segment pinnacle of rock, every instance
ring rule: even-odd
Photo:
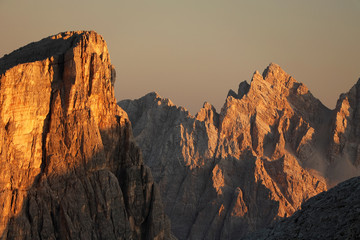
[[[25,46],[0,59],[0,160],[1,164],[0,175],[0,217],[0,235],[2,239],[140,239],[146,236],[152,239],[167,239],[171,237],[168,218],[164,215],[157,186],[153,181],[151,171],[143,162],[140,149],[134,143],[130,123],[127,115],[116,103],[114,92],[115,71],[111,64],[106,44],[102,37],[94,32],[79,31],[62,33]]]

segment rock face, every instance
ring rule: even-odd
[[[245,239],[267,240],[308,239],[360,239],[360,197],[360,177],[356,177],[341,183],[335,187],[310,199],[303,204],[302,209],[298,211],[291,217],[283,220],[271,227],[251,236]]]
[[[0,206],[0,239],[167,239],[171,238],[169,221],[164,213],[158,188],[154,183],[150,169],[143,164],[141,152],[133,140],[131,126],[126,113],[116,104],[113,87],[115,72],[111,64],[106,44],[102,37],[94,32],[65,32],[28,45],[0,59]]]
[[[166,212],[171,219],[173,232],[180,239],[238,239],[247,233],[271,224],[278,219],[289,216],[299,209],[304,201],[317,194],[326,190],[329,171],[333,165],[327,156],[339,154],[331,152],[333,121],[336,112],[328,109],[315,98],[305,86],[286,73],[277,64],[270,64],[262,75],[255,71],[250,84],[242,81],[237,92],[230,90],[220,114],[207,102],[194,118],[183,108],[175,106],[170,100],[162,98],[154,92],[136,100],[125,100],[118,103],[127,113],[132,123],[135,140],[142,149],[145,162],[152,170],[155,180],[159,184]],[[357,124],[355,117],[352,124]]]
[[[329,157],[332,167],[329,176],[333,178],[335,182],[342,181],[350,177],[356,176],[360,175],[360,170],[359,166],[360,162],[360,88],[360,78],[359,81],[351,88],[349,92],[341,95],[337,103],[334,113],[332,123],[332,129],[329,147]]]

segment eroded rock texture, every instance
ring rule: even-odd
[[[127,112],[132,123],[135,139],[142,149],[145,160],[152,170],[155,180],[159,183],[166,212],[170,217],[174,234],[180,239],[239,239],[247,233],[269,225],[278,219],[292,215],[309,198],[327,189],[326,181],[321,175],[325,176],[330,162],[324,157],[328,155],[333,112],[322,105],[320,101],[313,97],[307,88],[285,72],[277,64],[270,64],[263,74],[255,71],[250,84],[242,81],[237,92],[230,91],[220,114],[207,102],[194,118],[185,109],[174,105],[170,100],[162,98],[154,92],[136,100],[125,100],[118,103]]]
[[[312,239],[360,239],[360,197],[360,178],[356,177],[348,180],[337,185],[337,186],[310,199],[303,204],[302,208],[289,218],[280,221],[272,227],[247,237],[246,239],[265,240]]]
[[[116,104],[113,87],[115,72],[111,64],[106,44],[102,37],[94,32],[65,32],[28,45],[0,59],[0,206],[0,239],[167,239],[171,238],[169,221],[164,214],[159,192],[154,182],[149,168],[143,164],[141,150],[134,144],[130,123],[126,113]]]

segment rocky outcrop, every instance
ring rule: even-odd
[[[359,197],[360,193],[360,177],[356,177],[341,183],[335,187],[312,198],[307,201],[302,205],[302,209],[298,211],[290,217],[280,221],[273,226],[269,228],[247,237],[245,239],[263,240],[311,239],[360,239],[360,201]]]
[[[359,166],[360,162],[360,88],[360,79],[350,90],[349,92],[341,95],[337,103],[334,113],[332,123],[332,129],[328,151],[331,167],[329,172],[329,176],[335,182],[339,182],[351,177],[360,175],[360,170]]]
[[[0,239],[167,239],[171,238],[169,221],[164,213],[158,188],[154,183],[150,169],[143,164],[141,152],[133,140],[131,126],[127,115],[115,102],[113,85],[115,78],[115,71],[111,64],[106,44],[102,37],[94,32],[65,32],[28,45],[0,59],[0,206]]]
[[[136,100],[125,100],[118,103],[127,112],[133,125],[135,139],[143,151],[144,159],[153,171],[155,180],[159,184],[166,211],[172,222],[172,230],[179,239],[238,239],[247,233],[271,224],[278,219],[292,215],[309,198],[327,189],[326,181],[321,175],[325,176],[329,163],[325,157],[328,153],[329,133],[332,122],[331,117],[333,113],[314,98],[308,89],[285,72],[277,64],[270,64],[263,74],[255,71],[250,84],[242,81],[237,92],[230,90],[220,114],[207,102],[196,116],[192,116],[183,108],[175,106],[170,100],[162,98],[154,92]]]

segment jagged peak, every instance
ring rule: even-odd
[[[190,113],[185,107],[174,104],[169,98],[165,98],[161,96],[161,95],[154,91],[148,93],[142,97],[134,100],[134,101],[141,102],[141,104],[145,104],[145,106],[149,107],[160,106],[173,107],[177,108],[180,112],[185,112],[186,116],[190,118],[197,118],[198,115],[203,113],[204,112],[213,112],[213,114],[217,116],[219,114],[214,106],[210,103],[206,101],[204,102],[202,107],[195,115],[195,116]],[[133,100],[127,99],[125,99],[118,102],[118,105],[126,108],[127,104]]]
[[[244,81],[240,83],[238,89],[238,96],[240,99],[245,95],[247,94],[250,88],[250,84],[247,83],[247,81]]]
[[[274,63],[270,63],[265,69],[261,75],[257,69],[253,74],[253,75],[251,79],[250,85],[254,82],[262,82],[264,81],[269,83],[273,86],[281,86],[286,88],[290,88],[292,87],[292,83],[298,83],[295,79],[284,71],[279,65]]]
[[[175,105],[169,98],[164,98],[157,93],[158,92],[153,91],[145,95],[143,98],[146,99],[147,102],[157,102],[157,105],[176,106]]]
[[[270,63],[269,65],[264,71],[262,75],[264,80],[274,85],[282,86],[286,88],[291,88],[293,85],[293,83],[297,83],[300,84],[294,78],[282,69],[279,65],[274,63]]]
[[[268,71],[276,71],[280,70],[282,71],[284,70],[280,67],[281,66],[273,62],[271,62],[266,68],[264,71],[265,73],[266,69]]]
[[[156,91],[151,92],[147,93],[144,97],[155,99],[159,98],[163,99],[162,98]]]
[[[263,72],[264,73],[262,75],[264,79],[270,74],[272,73],[273,74],[278,72],[285,73],[285,72],[278,64],[271,62],[273,63],[271,63],[267,66]]]
[[[205,101],[202,108],[201,108],[197,114],[196,113],[195,119],[199,121],[209,121],[215,125],[217,127],[218,127],[219,119],[219,115],[216,110],[216,109],[213,105],[208,102]]]
[[[262,73],[261,75],[257,69],[253,74],[252,79],[251,77],[251,82],[250,84],[255,81],[263,81],[264,79]]]
[[[214,106],[210,103],[206,101],[203,103],[203,108],[215,111],[216,113],[216,110]]]
[[[231,96],[232,97],[237,99],[241,99],[243,96],[247,94],[250,88],[250,84],[248,84],[246,80],[244,81],[239,84],[238,91],[237,93],[231,89],[228,92],[227,97]]]
[[[154,91],[149,93],[148,93],[142,97],[133,100],[127,99],[122,100],[118,102],[118,105],[123,108],[127,108],[126,106],[132,101],[138,102],[142,105],[146,106],[147,108],[151,108],[164,107],[169,109],[171,108],[175,108],[179,111],[184,113],[187,117],[193,118],[193,117],[190,113],[185,107],[174,104],[169,98],[165,98],[158,94],[158,93]]]
[[[267,85],[272,89],[277,89],[280,91],[292,92],[298,95],[303,95],[309,92],[308,88],[304,84],[297,81],[290,75],[283,70],[279,65],[274,63],[270,63],[265,69],[261,75],[259,71],[255,71],[252,77],[251,83],[250,84],[250,88],[255,89],[251,86],[260,84],[262,86],[261,89]],[[267,83],[268,84],[264,84],[264,82]]]
[[[286,106],[302,114],[308,112],[310,107],[314,111],[328,112],[329,110],[318,99],[314,97],[305,85],[295,80],[292,76],[288,74],[278,65],[272,62],[264,71],[261,75],[259,71],[254,71],[250,85],[246,81],[240,82],[238,93],[236,93],[232,90],[229,91],[226,101],[224,105],[224,109],[227,109],[234,104],[239,104],[238,100],[244,103],[250,103],[255,106],[261,103],[269,107],[282,106],[282,107]],[[308,116],[312,119],[316,119],[316,116]],[[310,121],[307,117],[306,119]]]
[[[275,84],[284,84],[291,76],[284,71],[279,65],[274,63],[270,63],[265,69],[261,75],[257,69],[253,74],[251,82],[256,81],[266,81],[274,85]]]
[[[230,96],[234,98],[237,98],[238,97],[237,93],[236,93],[231,89],[228,91],[227,98]]]

